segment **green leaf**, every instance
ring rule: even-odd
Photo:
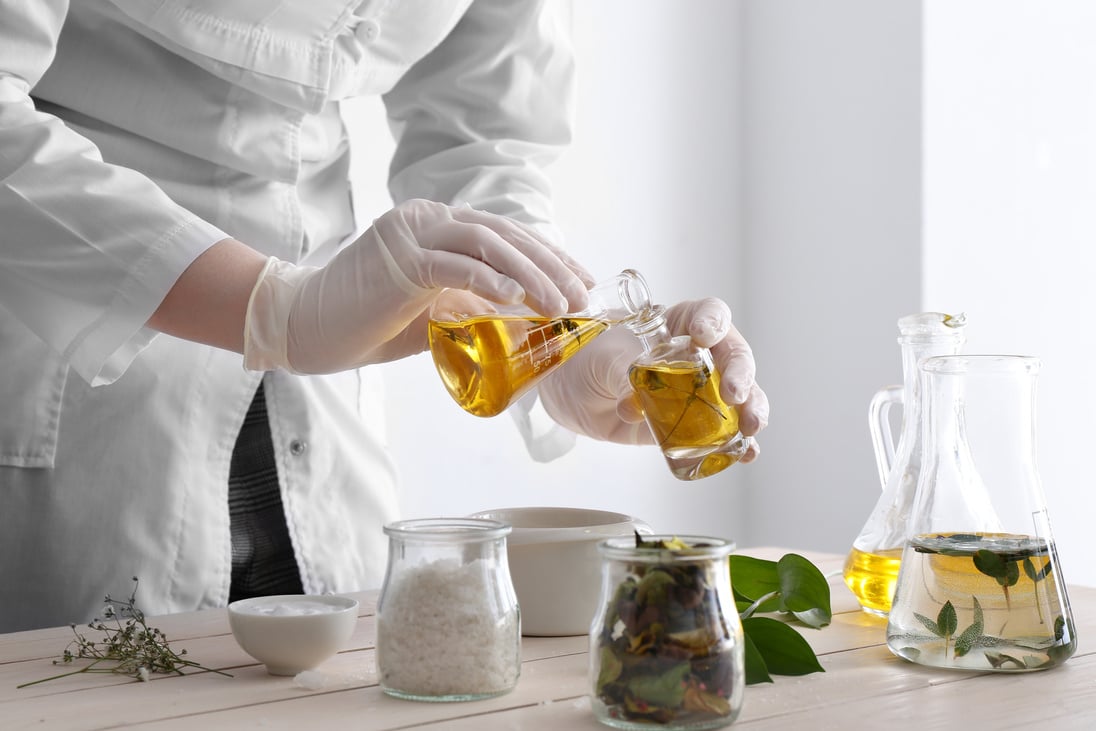
[[[982,573],[993,578],[998,578],[1005,575],[1005,562],[1000,556],[993,552],[986,549],[980,549],[973,554],[973,561],[977,569]]]
[[[621,675],[623,668],[623,664],[613,651],[611,647],[602,647],[600,651],[600,664],[599,675],[597,681],[597,692],[601,693],[604,686],[617,680]]]
[[[939,613],[937,619],[937,623],[942,637],[948,637],[954,634],[957,629],[957,614],[950,600],[944,604]]]
[[[743,629],[763,658],[769,672],[780,675],[801,675],[824,671],[810,645],[793,627],[776,619],[765,617],[752,617],[742,621]]]
[[[783,608],[791,612],[799,619],[810,626],[818,628],[828,625],[832,618],[829,585],[825,577],[817,567],[804,557],[794,553],[785,555],[777,562],[777,570]]]
[[[914,611],[914,617],[932,633],[937,636],[944,637],[944,634],[937,623],[928,617]]]
[[[974,605],[974,615],[972,624],[959,635],[955,640],[955,657],[963,657],[975,644],[982,635],[984,630],[983,611],[976,597],[972,597]]]
[[[767,594],[780,591],[781,587],[776,562],[742,555],[732,555],[729,559],[729,566],[734,592],[740,597],[753,602]],[[773,599],[756,610],[762,612],[778,611],[780,599]]]
[[[636,600],[641,606],[650,604],[661,606],[665,604],[668,590],[675,585],[675,580],[667,571],[655,569],[647,572],[637,585]]]
[[[1046,578],[1051,573],[1052,567],[1052,563],[1048,560],[1041,570],[1036,570],[1030,557],[1023,558],[1023,568],[1025,573],[1029,579],[1036,583]]]
[[[986,549],[979,549],[973,556],[974,565],[980,572],[997,580],[998,584],[1004,587],[1010,587],[1017,583],[1020,571],[1018,561],[1007,561],[999,555]]]
[[[1026,667],[1023,661],[1005,653],[999,653],[994,651],[986,650],[984,655],[993,668],[1000,668],[1010,662],[1022,670]]]
[[[684,680],[690,669],[690,664],[685,662],[674,666],[660,675],[641,675],[631,678],[627,683],[628,690],[635,697],[655,706],[666,708],[675,708],[681,705],[684,697]]]
[[[745,663],[745,684],[750,685],[765,682],[770,683],[774,682],[769,672],[763,656],[748,633],[744,633]]]

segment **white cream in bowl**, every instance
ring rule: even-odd
[[[344,648],[355,628],[358,612],[358,602],[351,598],[334,595],[277,595],[239,600],[228,605],[229,622],[234,636],[241,648],[255,659],[265,664],[271,675],[293,675],[316,667]]]

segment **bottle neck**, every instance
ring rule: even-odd
[[[652,307],[650,291],[642,275],[637,270],[627,269],[611,278],[598,283],[588,291],[589,299],[589,307],[576,315],[584,315],[613,323],[626,323],[641,316]]]
[[[902,350],[903,368],[903,407],[904,413],[900,441],[918,442],[920,438],[921,391],[922,387],[918,366],[919,362],[926,358],[943,355],[954,355],[959,353],[965,340],[962,331],[956,330],[930,338],[920,337],[900,337],[899,341]]]
[[[625,325],[634,333],[644,346],[645,352],[651,352],[659,345],[670,341],[670,336],[665,317],[665,307],[661,305],[650,305],[624,321]]]

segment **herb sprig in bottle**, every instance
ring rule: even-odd
[[[625,323],[644,344],[645,353],[632,364],[628,378],[638,398],[648,424],[674,476],[682,480],[696,480],[718,473],[737,462],[748,451],[749,439],[740,434],[736,409],[723,400],[719,392],[720,376],[707,349],[700,347],[687,335],[671,337],[666,324],[664,306],[655,304]]]

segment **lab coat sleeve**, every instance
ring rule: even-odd
[[[56,117],[37,111],[30,94],[54,58],[58,35],[68,9],[67,0],[0,0],[0,306],[65,358],[79,375],[94,385],[111,382],[121,375],[155,333],[144,325],[178,277],[202,251],[228,235],[172,202],[150,179],[132,170],[106,163],[95,146]]]
[[[464,203],[546,229],[553,222],[549,181],[544,169],[572,139],[573,60],[569,34],[569,5],[561,0],[475,0],[447,38],[411,68],[384,98],[396,143],[388,184],[394,201],[422,197],[457,205]]]
[[[571,141],[574,71],[569,31],[571,10],[564,0],[475,0],[452,32],[438,47],[412,67],[384,99],[396,142],[388,188],[396,202],[419,196],[456,205],[464,204],[521,220],[562,245],[562,237],[554,226],[547,167]],[[545,463],[567,453],[575,444],[575,435],[552,421],[531,392],[512,407],[510,412],[532,458]]]

